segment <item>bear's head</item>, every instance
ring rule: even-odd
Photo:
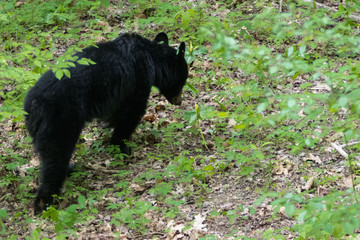
[[[182,99],[181,97],[183,88],[186,83],[186,80],[188,76],[188,66],[185,59],[185,44],[186,43],[182,42],[177,50],[172,48],[168,46],[168,36],[164,33],[159,33],[156,37],[154,41],[158,42],[162,42],[167,48],[171,48],[170,54],[168,55],[167,64],[169,65],[168,78],[165,84],[157,84],[156,88],[158,87],[162,95],[164,95],[168,101],[172,104],[177,105],[181,105]]]

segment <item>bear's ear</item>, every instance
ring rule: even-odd
[[[182,41],[179,47],[177,52],[178,56],[183,57],[184,57],[185,53],[185,43],[183,42]]]
[[[155,37],[154,41],[158,42],[162,42],[167,45],[168,45],[168,37],[166,33],[162,32],[160,33]]]

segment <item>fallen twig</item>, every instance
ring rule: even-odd
[[[355,145],[360,143],[359,141],[355,141],[357,142],[352,142],[345,144],[341,145],[340,147],[342,148]]]
[[[348,158],[348,154],[342,149],[342,147],[334,143],[331,143],[331,146],[335,148],[339,153],[341,155],[345,158]]]

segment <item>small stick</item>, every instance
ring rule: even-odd
[[[360,143],[359,141],[354,141],[356,142],[353,142],[341,145],[340,147],[342,148],[355,145]]]
[[[338,144],[332,143],[331,142],[331,146],[336,149],[339,153],[341,155],[345,158],[348,158],[348,154],[341,148],[343,147],[336,145]]]

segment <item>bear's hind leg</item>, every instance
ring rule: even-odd
[[[69,163],[74,149],[82,128],[82,124],[75,125],[73,119],[70,124],[62,123],[62,126],[55,126],[54,122],[51,123],[51,128],[38,133],[35,140],[35,145],[40,155],[41,162],[40,185],[37,195],[35,199],[34,210],[35,214],[39,214],[50,205],[53,204],[53,195],[58,195],[65,179],[68,174],[71,167]]]

